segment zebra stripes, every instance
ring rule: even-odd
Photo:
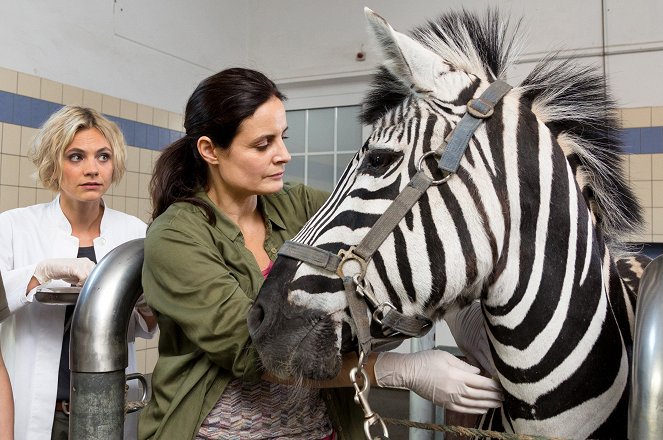
[[[503,408],[488,421],[491,427],[513,432],[575,438],[626,438],[626,415],[634,308],[639,274],[645,261],[624,252],[623,239],[640,223],[640,209],[622,174],[612,102],[592,71],[566,62],[551,68],[545,59],[520,86],[513,89],[476,131],[456,173],[446,184],[428,190],[374,255],[365,278],[381,301],[390,301],[401,313],[441,319],[447,310],[481,299],[495,365],[507,396]],[[479,95],[513,60],[513,49],[518,46],[499,17],[491,12],[484,21],[468,13],[448,14],[413,32],[413,39],[395,31],[380,17],[370,12],[366,16],[386,59],[366,97],[362,118],[375,129],[349,165],[328,201],[293,240],[334,252],[358,242],[415,173],[420,156],[437,148],[462,117],[468,100]],[[306,350],[332,346],[345,351],[350,345],[353,324],[343,306],[342,285],[336,276],[292,261],[278,261],[272,271],[279,283],[267,282],[258,300],[287,317],[290,307],[304,313],[310,329],[324,326],[334,329],[315,340],[299,337],[303,330],[290,322],[276,321],[279,341],[291,339],[291,349]],[[291,358],[269,347],[269,341],[256,341],[263,358],[288,364]],[[439,178],[434,159],[425,163],[433,178]]]

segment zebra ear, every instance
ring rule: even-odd
[[[445,64],[439,56],[411,38],[393,29],[386,20],[365,6],[364,12],[368,22],[369,28],[376,40],[382,52],[385,59],[384,65],[389,71],[415,91],[421,93],[428,93],[434,91],[436,79],[442,74],[449,71],[449,66]]]

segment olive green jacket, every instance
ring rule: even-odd
[[[139,439],[192,439],[232,378],[240,377],[246,380],[258,380],[262,375],[257,353],[251,343],[246,322],[247,314],[263,282],[263,276],[254,257],[246,247],[240,229],[217,209],[216,225],[210,225],[202,209],[189,203],[174,203],[150,225],[145,242],[145,256],[142,279],[146,300],[156,313],[160,330],[159,357],[152,375],[152,398],[140,414]],[[328,194],[305,186],[286,184],[283,190],[273,195],[259,196],[259,206],[264,217],[267,231],[264,248],[273,261],[284,241],[294,236],[323,203]],[[340,439],[359,439],[363,434],[361,413],[352,400],[351,388],[321,391]],[[205,193],[200,191],[196,196],[215,207]]]

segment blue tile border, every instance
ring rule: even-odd
[[[663,153],[663,127],[655,127],[627,128],[621,130],[620,138],[622,140],[624,152],[628,154],[650,154]]]
[[[16,125],[39,128],[51,114],[61,108],[61,104],[8,92],[0,91],[0,122],[10,123]],[[182,132],[113,116],[104,115],[118,125],[124,134],[126,143],[131,146],[158,151],[163,150],[166,146],[182,137],[184,133]],[[663,127],[643,127],[621,129],[620,138],[623,144],[623,151],[627,154],[642,154],[663,153]]]
[[[0,122],[35,128],[39,128],[51,114],[63,107],[63,105],[40,99],[33,98],[0,90]],[[178,131],[108,115],[104,115],[119,126],[124,135],[127,145],[135,147],[159,151],[163,150],[166,146],[182,137],[185,133]]]

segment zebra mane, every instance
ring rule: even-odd
[[[554,53],[542,59],[520,85],[514,89],[531,103],[533,113],[548,126],[565,153],[599,229],[610,248],[620,254],[626,249],[624,245],[630,234],[638,231],[642,224],[642,209],[628,185],[623,172],[616,103],[606,91],[604,77],[593,68],[580,66],[571,60],[558,62]],[[514,63],[520,51],[522,38],[518,34],[520,20],[514,26],[494,10],[489,10],[482,19],[467,11],[463,10],[446,14],[412,31],[410,36],[441,57],[455,68],[490,81],[504,77],[507,69]],[[382,65],[375,74],[363,103],[363,109],[360,116],[363,123],[371,125],[412,96],[412,90]]]
[[[625,243],[634,232],[638,232],[642,224],[642,208],[629,186],[622,167],[622,146],[619,134],[621,127],[617,115],[617,105],[606,89],[604,77],[592,67],[581,66],[570,60],[554,62],[555,54],[551,54],[538,63],[518,88],[524,97],[531,100],[533,113],[549,127],[565,154],[569,163],[574,170],[575,177],[594,216],[597,228],[602,231],[607,244],[618,254],[626,250]]]

